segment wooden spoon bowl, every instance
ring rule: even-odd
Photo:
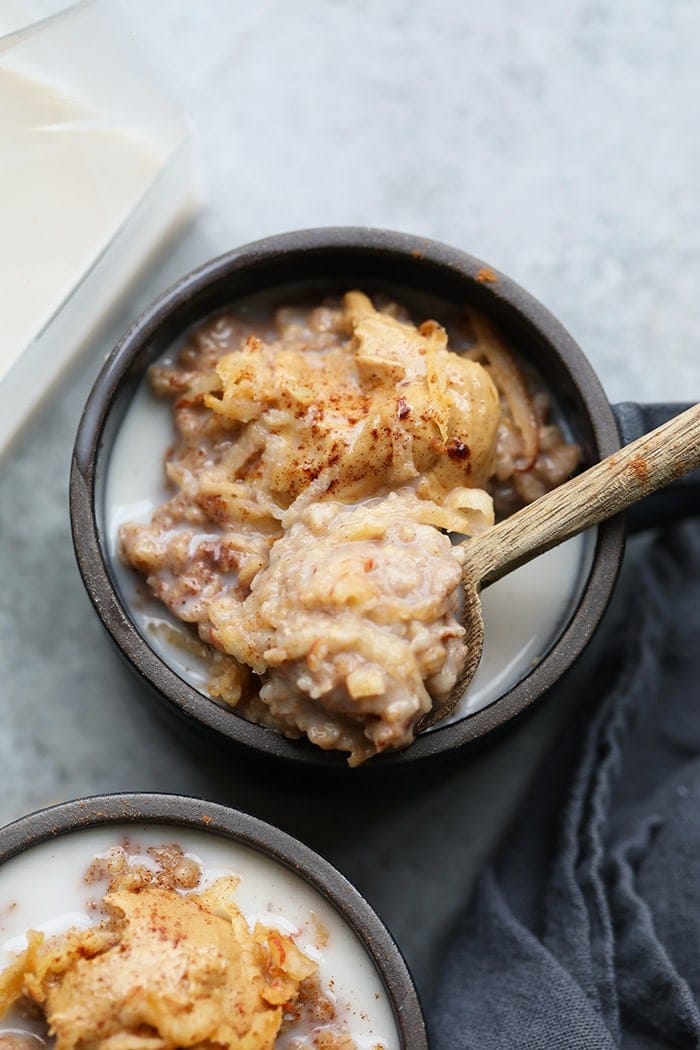
[[[480,663],[484,642],[484,631],[480,595],[481,589],[553,547],[628,508],[663,486],[700,466],[700,408],[698,404],[621,449],[492,527],[461,543],[467,554],[463,567],[463,608],[462,621],[467,633],[468,654],[463,668],[447,701],[435,706],[421,721],[419,729],[423,730],[449,715],[468,687]]]

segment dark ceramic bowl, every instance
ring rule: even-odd
[[[428,1043],[420,1002],[408,968],[397,946],[377,915],[343,875],[309,848],[273,826],[233,809],[196,799],[166,794],[112,794],[73,801],[36,812],[0,829],[0,872],[7,861],[33,847],[85,829],[112,825],[143,826],[161,825],[201,833],[247,847],[278,863],[300,878],[323,897],[358,938],[384,985],[399,1037],[398,1050],[427,1050]],[[0,910],[9,902],[0,900]]]
[[[327,292],[354,286],[435,296],[451,305],[470,304],[487,314],[544,376],[583,451],[584,466],[617,450],[621,442],[617,419],[593,370],[569,334],[543,306],[512,281],[467,254],[428,240],[385,231],[340,228],[304,231],[271,238],[240,248],[206,263],[171,287],[135,322],[105,363],[87,402],[75,445],[71,479],[71,510],[74,541],[80,570],[95,609],[124,656],[167,708],[225,744],[306,766],[344,769],[344,758],[250,723],[219,706],[184,681],[157,654],[135,626],[114,579],[105,541],[104,485],[113,442],[127,406],[149,365],[190,326],[211,312],[250,294],[301,284]],[[623,552],[624,522],[618,518],[598,528],[592,563],[576,609],[556,642],[523,679],[491,705],[461,720],[422,734],[408,750],[373,758],[363,769],[404,767],[449,754],[484,737],[522,713],[560,679],[586,646],[602,617],[614,585]],[[648,417],[639,405],[618,406],[625,441],[639,435],[664,414]]]

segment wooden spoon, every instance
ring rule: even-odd
[[[497,524],[463,542],[466,558],[463,568],[464,605],[462,621],[467,633],[468,653],[465,664],[449,698],[426,714],[418,726],[421,731],[448,715],[463,695],[478,667],[483,649],[484,631],[479,590],[530,560],[588,528],[604,521],[677,478],[700,466],[700,408],[698,404],[616,452],[579,475],[557,487]]]

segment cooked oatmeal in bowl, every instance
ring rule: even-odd
[[[342,752],[353,766],[403,750],[434,749],[442,728],[413,741],[421,719],[449,699],[467,649],[459,614],[462,551],[453,541],[475,533],[567,478],[591,452],[587,429],[572,427],[542,374],[547,360],[532,353],[528,337],[505,336],[479,303],[393,280],[333,281],[302,273],[295,284],[254,275],[252,288],[203,278],[196,314],[191,296],[175,297],[161,317],[156,306],[138,333],[135,357],[133,331],[113,357],[107,401],[96,402],[80,430],[102,428],[97,463],[81,468],[80,435],[76,447],[72,498],[74,531],[84,477],[94,492],[102,563],[122,612],[106,624],[133,661],[133,619],[161,665],[148,679],[178,707],[227,736],[270,742],[273,753],[307,757],[292,741],[304,738],[325,752]],[[585,579],[586,541],[579,538],[497,584],[485,596],[487,643],[481,670],[452,720],[477,726],[485,713],[547,662],[547,653],[574,611]],[[78,558],[94,601],[94,573],[87,574],[78,534]],[[155,433],[145,413],[170,421]],[[128,408],[122,393],[137,382],[137,394]],[[425,262],[412,254],[410,265],[423,270]],[[173,322],[172,308],[189,323]]]
[[[227,807],[177,796],[126,794],[79,800],[33,814],[0,830],[0,1047],[16,1050],[42,1046],[56,1050],[226,1050],[427,1050],[427,1040],[419,1002],[409,971],[387,930],[355,889],[318,855],[277,829]]]
[[[210,695],[253,721],[295,737],[305,734],[315,746],[347,752],[352,766],[380,752],[409,746],[421,717],[450,697],[468,650],[458,611],[463,550],[448,535],[469,535],[494,523],[494,498],[525,501],[571,475],[580,453],[549,420],[544,391],[533,396],[511,354],[483,318],[465,313],[465,350],[452,351],[446,331],[431,318],[416,326],[403,306],[354,291],[309,307],[278,306],[264,326],[246,323],[245,315],[227,310],[194,329],[174,363],[151,368],[152,391],[172,404],[177,439],[165,458],[165,472],[173,492],[147,523],[125,522],[119,531],[120,555],[179,620],[193,625],[211,652]]]

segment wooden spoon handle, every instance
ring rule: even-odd
[[[513,569],[586,529],[611,517],[673,480],[700,466],[700,403],[653,430],[494,526],[464,542],[467,555],[465,574],[483,585],[494,582]]]

